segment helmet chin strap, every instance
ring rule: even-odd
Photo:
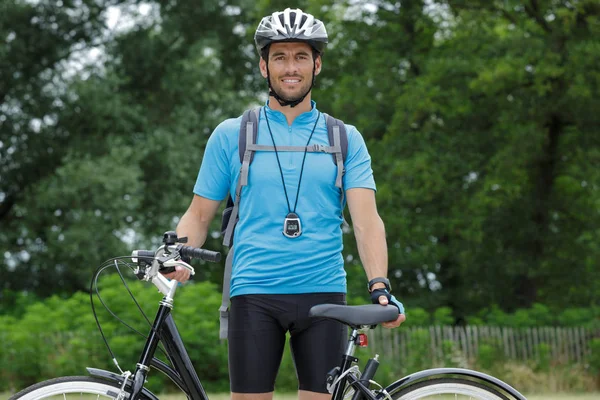
[[[315,81],[316,62],[313,61],[313,69],[311,85],[305,94],[299,98],[295,100],[291,101],[283,99],[273,88],[271,84],[270,78],[270,74],[268,66],[268,61],[266,66],[267,68],[267,79],[269,87],[269,96],[273,96],[278,102],[282,107],[289,106],[292,108],[300,104],[311,91],[314,85]]]

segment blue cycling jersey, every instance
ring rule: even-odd
[[[302,221],[302,235],[296,238],[285,237],[282,233],[284,220],[289,211],[294,211],[304,152],[278,152],[291,209],[289,210],[275,152],[256,152],[249,170],[248,185],[243,188],[240,202],[239,219],[234,232],[234,254],[231,282],[231,297],[246,294],[289,294],[327,292],[346,292],[346,276],[342,254],[341,206],[339,189],[335,187],[337,168],[330,153],[307,153],[295,212]],[[238,139],[241,117],[224,121],[215,129],[208,141],[194,190],[194,194],[213,200],[222,201],[230,194],[234,196],[241,165],[238,152]],[[268,101],[259,118],[257,143],[273,146],[265,118],[266,113],[276,146],[305,146],[315,123],[316,128],[309,144],[330,145],[324,116],[319,113],[313,101],[311,111],[299,115],[290,126],[284,114],[269,108]],[[352,125],[346,125],[348,140],[348,150],[343,181],[344,189],[359,188],[375,189],[370,157],[361,134]]]

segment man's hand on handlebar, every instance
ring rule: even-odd
[[[175,271],[169,273],[165,273],[163,274],[166,278],[174,280],[176,280],[179,282],[184,283],[188,281],[190,277],[191,273],[192,272],[188,269],[182,266],[178,265],[175,266]]]
[[[192,259],[198,259],[210,262],[219,262],[221,258],[221,253],[185,245],[183,243],[187,242],[187,238],[178,238],[176,231],[167,231],[163,236],[163,246],[160,246],[156,252],[147,250],[135,250],[131,253],[133,262],[139,264],[135,274],[139,279],[152,280],[157,276],[157,272],[161,274],[166,278],[183,283],[189,280],[190,276],[194,274],[194,268],[189,264]]]

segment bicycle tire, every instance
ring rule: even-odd
[[[510,400],[508,397],[493,387],[474,381],[457,378],[436,378],[411,384],[390,395],[393,400],[443,400],[447,399],[458,400]]]
[[[87,399],[82,395],[90,395],[97,399],[116,399],[120,391],[120,387],[116,383],[91,377],[83,376],[69,376],[52,379],[37,383],[26,388],[9,398],[9,400],[28,400],[51,399],[58,399],[69,400],[70,397],[82,399]],[[149,398],[140,393],[140,398],[147,400]]]

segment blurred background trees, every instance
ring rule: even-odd
[[[554,310],[598,306],[600,243],[600,113],[600,5],[595,1],[359,1],[304,1],[295,4],[325,20],[331,39],[313,95],[320,109],[358,127],[368,142],[378,187],[378,207],[387,227],[392,285],[408,309],[450,307],[455,323],[495,306],[508,313],[540,303]],[[205,143],[217,123],[265,100],[266,86],[257,69],[258,58],[251,39],[260,17],[289,5],[283,1],[229,1],[11,0],[0,5],[0,201],[0,313],[19,314],[26,303],[55,294],[66,296],[87,288],[93,267],[111,256],[128,253],[134,248],[155,246],[165,230],[173,229],[189,203]],[[346,235],[345,242],[350,294],[357,302],[367,299],[353,235]],[[221,265],[199,266],[197,279],[220,283]],[[206,247],[219,249],[218,221]]]

